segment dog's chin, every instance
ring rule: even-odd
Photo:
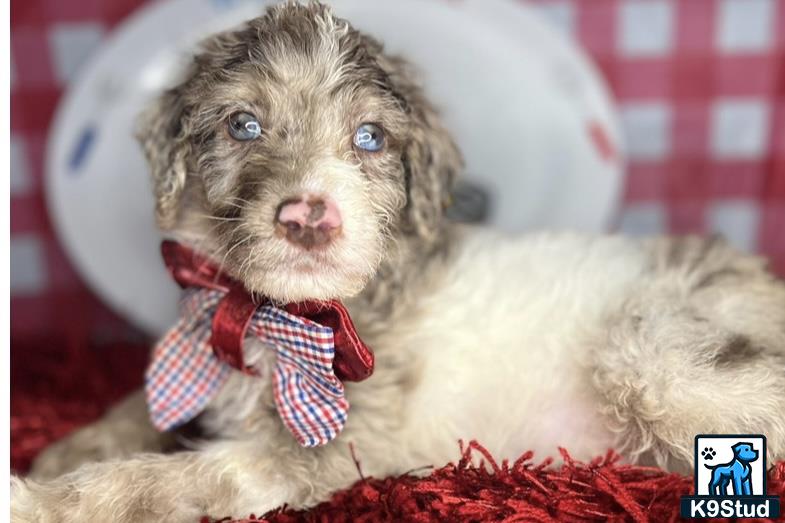
[[[304,260],[293,261],[290,265],[272,268],[249,271],[243,281],[246,289],[255,294],[267,297],[274,302],[287,303],[315,300],[348,299],[360,293],[372,277],[372,273],[365,273],[348,271],[344,268],[338,269]]]
[[[360,238],[349,243],[345,236],[325,247],[308,250],[297,248],[278,238],[260,244],[249,250],[251,259],[246,258],[244,262],[240,261],[240,269],[235,273],[251,293],[265,297],[277,303],[289,303],[310,300],[344,300],[355,296],[361,292],[376,273],[382,260],[381,254],[383,245],[377,232],[370,229],[364,238],[356,231],[351,234]]]

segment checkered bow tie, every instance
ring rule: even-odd
[[[258,370],[244,365],[243,340],[249,335],[257,338],[276,352],[276,361],[272,376],[275,403],[281,420],[301,445],[310,447],[325,444],[337,436],[346,421],[349,405],[344,395],[343,381],[359,381],[368,377],[373,369],[373,354],[360,339],[345,308],[338,301],[293,303],[278,309],[265,300],[259,305],[240,284],[220,272],[206,259],[177,243],[166,240],[162,245],[162,253],[166,264],[176,281],[186,289],[179,320],[156,345],[146,373],[145,388],[151,419],[157,430],[167,430],[191,420],[203,410],[235,369],[250,375],[258,375]]]

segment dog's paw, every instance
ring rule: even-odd
[[[34,513],[30,509],[32,505],[30,493],[24,480],[15,476],[11,476],[10,483],[11,523],[25,523],[29,521],[34,521],[33,517]]]
[[[11,523],[63,523],[67,521],[62,513],[58,514],[61,504],[53,500],[49,495],[34,482],[16,477],[11,477],[11,512],[10,519]]]
[[[713,460],[713,459],[716,455],[716,451],[711,447],[707,447],[702,450],[701,454],[704,459],[708,461]]]
[[[52,479],[66,473],[74,470],[84,463],[98,461],[104,456],[101,447],[95,440],[92,441],[83,434],[78,432],[45,448],[35,459],[28,474],[29,477],[38,480]]]
[[[103,421],[99,421],[76,431],[46,448],[36,457],[27,476],[36,480],[49,480],[77,469],[82,465],[117,458],[121,458],[145,450],[146,441],[139,433],[137,426],[132,422],[110,423]]]

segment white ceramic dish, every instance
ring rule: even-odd
[[[622,160],[604,158],[588,130],[590,125],[598,126],[619,151],[619,134],[615,112],[602,82],[583,54],[541,20],[537,13],[513,0],[464,0],[456,3],[433,0],[333,0],[335,12],[382,39],[390,51],[403,53],[420,67],[426,87],[464,151],[469,179],[487,188],[492,196],[491,224],[513,231],[547,227],[604,230],[616,207],[621,187]],[[59,107],[50,136],[47,154],[47,196],[57,231],[74,263],[93,289],[124,317],[153,334],[161,333],[174,319],[178,292],[160,263],[147,168],[132,135],[135,117],[155,92],[172,82],[197,41],[211,32],[233,26],[260,13],[269,2],[257,0],[175,0],[152,3],[125,22],[85,67]]]

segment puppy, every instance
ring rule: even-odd
[[[478,439],[500,458],[512,458],[529,448],[544,456],[563,444],[578,458],[589,458],[616,447],[629,460],[683,471],[691,461],[693,436],[698,433],[765,433],[773,460],[785,456],[785,285],[766,272],[763,260],[736,252],[718,239],[684,238],[633,239],[544,233],[515,237],[446,222],[445,215],[452,183],[461,170],[460,153],[404,61],[385,54],[380,43],[337,18],[324,5],[286,3],[239,28],[208,39],[181,83],[163,95],[145,117],[141,138],[153,175],[158,220],[165,234],[211,258],[250,292],[281,303],[340,298],[347,306],[362,338],[375,351],[376,371],[365,381],[344,384],[351,409],[341,435],[326,445],[306,449],[284,428],[273,402],[269,375],[254,377],[235,371],[196,422],[208,440],[169,454],[174,438],[151,427],[142,394],[135,394],[102,419],[50,448],[36,461],[31,480],[14,480],[13,521],[193,522],[203,515],[242,517],[284,505],[305,508],[358,480],[350,444],[366,475],[381,477],[430,465],[439,466],[457,457],[459,439]],[[303,215],[299,206],[320,207],[319,218],[297,224],[314,229],[305,235],[280,217]],[[322,215],[330,222],[318,232]]]

